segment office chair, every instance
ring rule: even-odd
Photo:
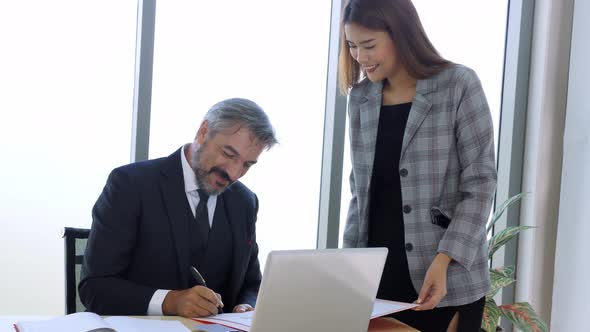
[[[80,274],[84,256],[87,241],[90,231],[89,229],[76,228],[68,227],[64,227],[63,233],[65,253],[65,282],[66,314],[85,311],[86,309],[79,299],[77,286],[80,280]]]

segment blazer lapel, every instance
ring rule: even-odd
[[[378,128],[380,111],[382,102],[382,82],[371,83],[367,88],[368,90],[366,96],[361,99],[359,104],[360,118],[360,135],[362,139],[361,147],[356,147],[360,157],[355,163],[357,166],[366,167],[365,172],[360,172],[356,175],[366,174],[361,178],[356,178],[357,188],[365,188],[368,190],[372,175]],[[360,223],[358,229],[360,238],[363,238],[363,234],[368,234],[368,223]],[[368,209],[362,209],[358,212],[362,214],[367,214]],[[363,193],[364,197],[369,197],[369,191]]]
[[[425,96],[431,89],[428,84],[429,80],[418,80],[417,83],[416,94],[408,117],[401,150],[400,160],[402,160],[405,152],[411,141],[431,109],[432,104]]]
[[[177,253],[179,272],[182,285],[186,287],[188,284],[188,270],[190,265],[189,228],[188,220],[186,212],[188,204],[184,187],[184,181],[180,157],[180,150],[178,150],[168,157],[167,166],[162,170],[163,174],[161,182],[162,197],[166,211],[168,216]]]
[[[361,100],[360,109],[360,130],[363,140],[366,159],[362,162],[369,167],[368,172],[370,180],[373,166],[376,142],[379,122],[379,117],[382,100],[382,82],[370,84],[368,90],[369,90],[365,98]]]

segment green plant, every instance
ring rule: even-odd
[[[514,273],[514,267],[510,266],[508,267],[490,268],[491,286],[490,290],[486,295],[486,300],[481,328],[487,332],[493,332],[497,330],[501,316],[512,322],[516,327],[525,332],[544,332],[548,331],[546,324],[534,310],[528,302],[524,302],[509,304],[503,304],[499,305],[495,302],[494,297],[501,289],[515,282]],[[486,232],[488,235],[488,259],[491,260],[495,252],[518,235],[521,231],[535,227],[529,226],[514,226],[508,227],[500,231],[496,228],[496,233],[491,238],[490,236],[495,224],[509,206],[521,199],[525,193],[520,193],[510,198],[500,205],[493,214],[492,219],[487,227]]]

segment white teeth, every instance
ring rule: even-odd
[[[369,71],[374,69],[378,66],[377,65],[373,65],[371,66],[364,66],[365,71],[366,70],[370,70]]]

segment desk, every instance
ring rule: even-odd
[[[368,332],[420,332],[415,329],[392,318],[379,317],[371,320],[369,327]],[[184,325],[190,329],[201,323],[186,318],[175,316],[135,316],[135,317],[151,319],[177,320],[181,321]]]
[[[368,332],[416,332],[418,331],[394,319],[381,317],[371,320]],[[56,316],[26,316],[0,316],[0,332],[16,332],[13,328],[13,323],[17,321],[45,319],[49,319]],[[177,320],[184,324],[184,325],[190,329],[200,324],[199,323],[190,319],[176,316],[133,316],[136,317],[150,319]]]

